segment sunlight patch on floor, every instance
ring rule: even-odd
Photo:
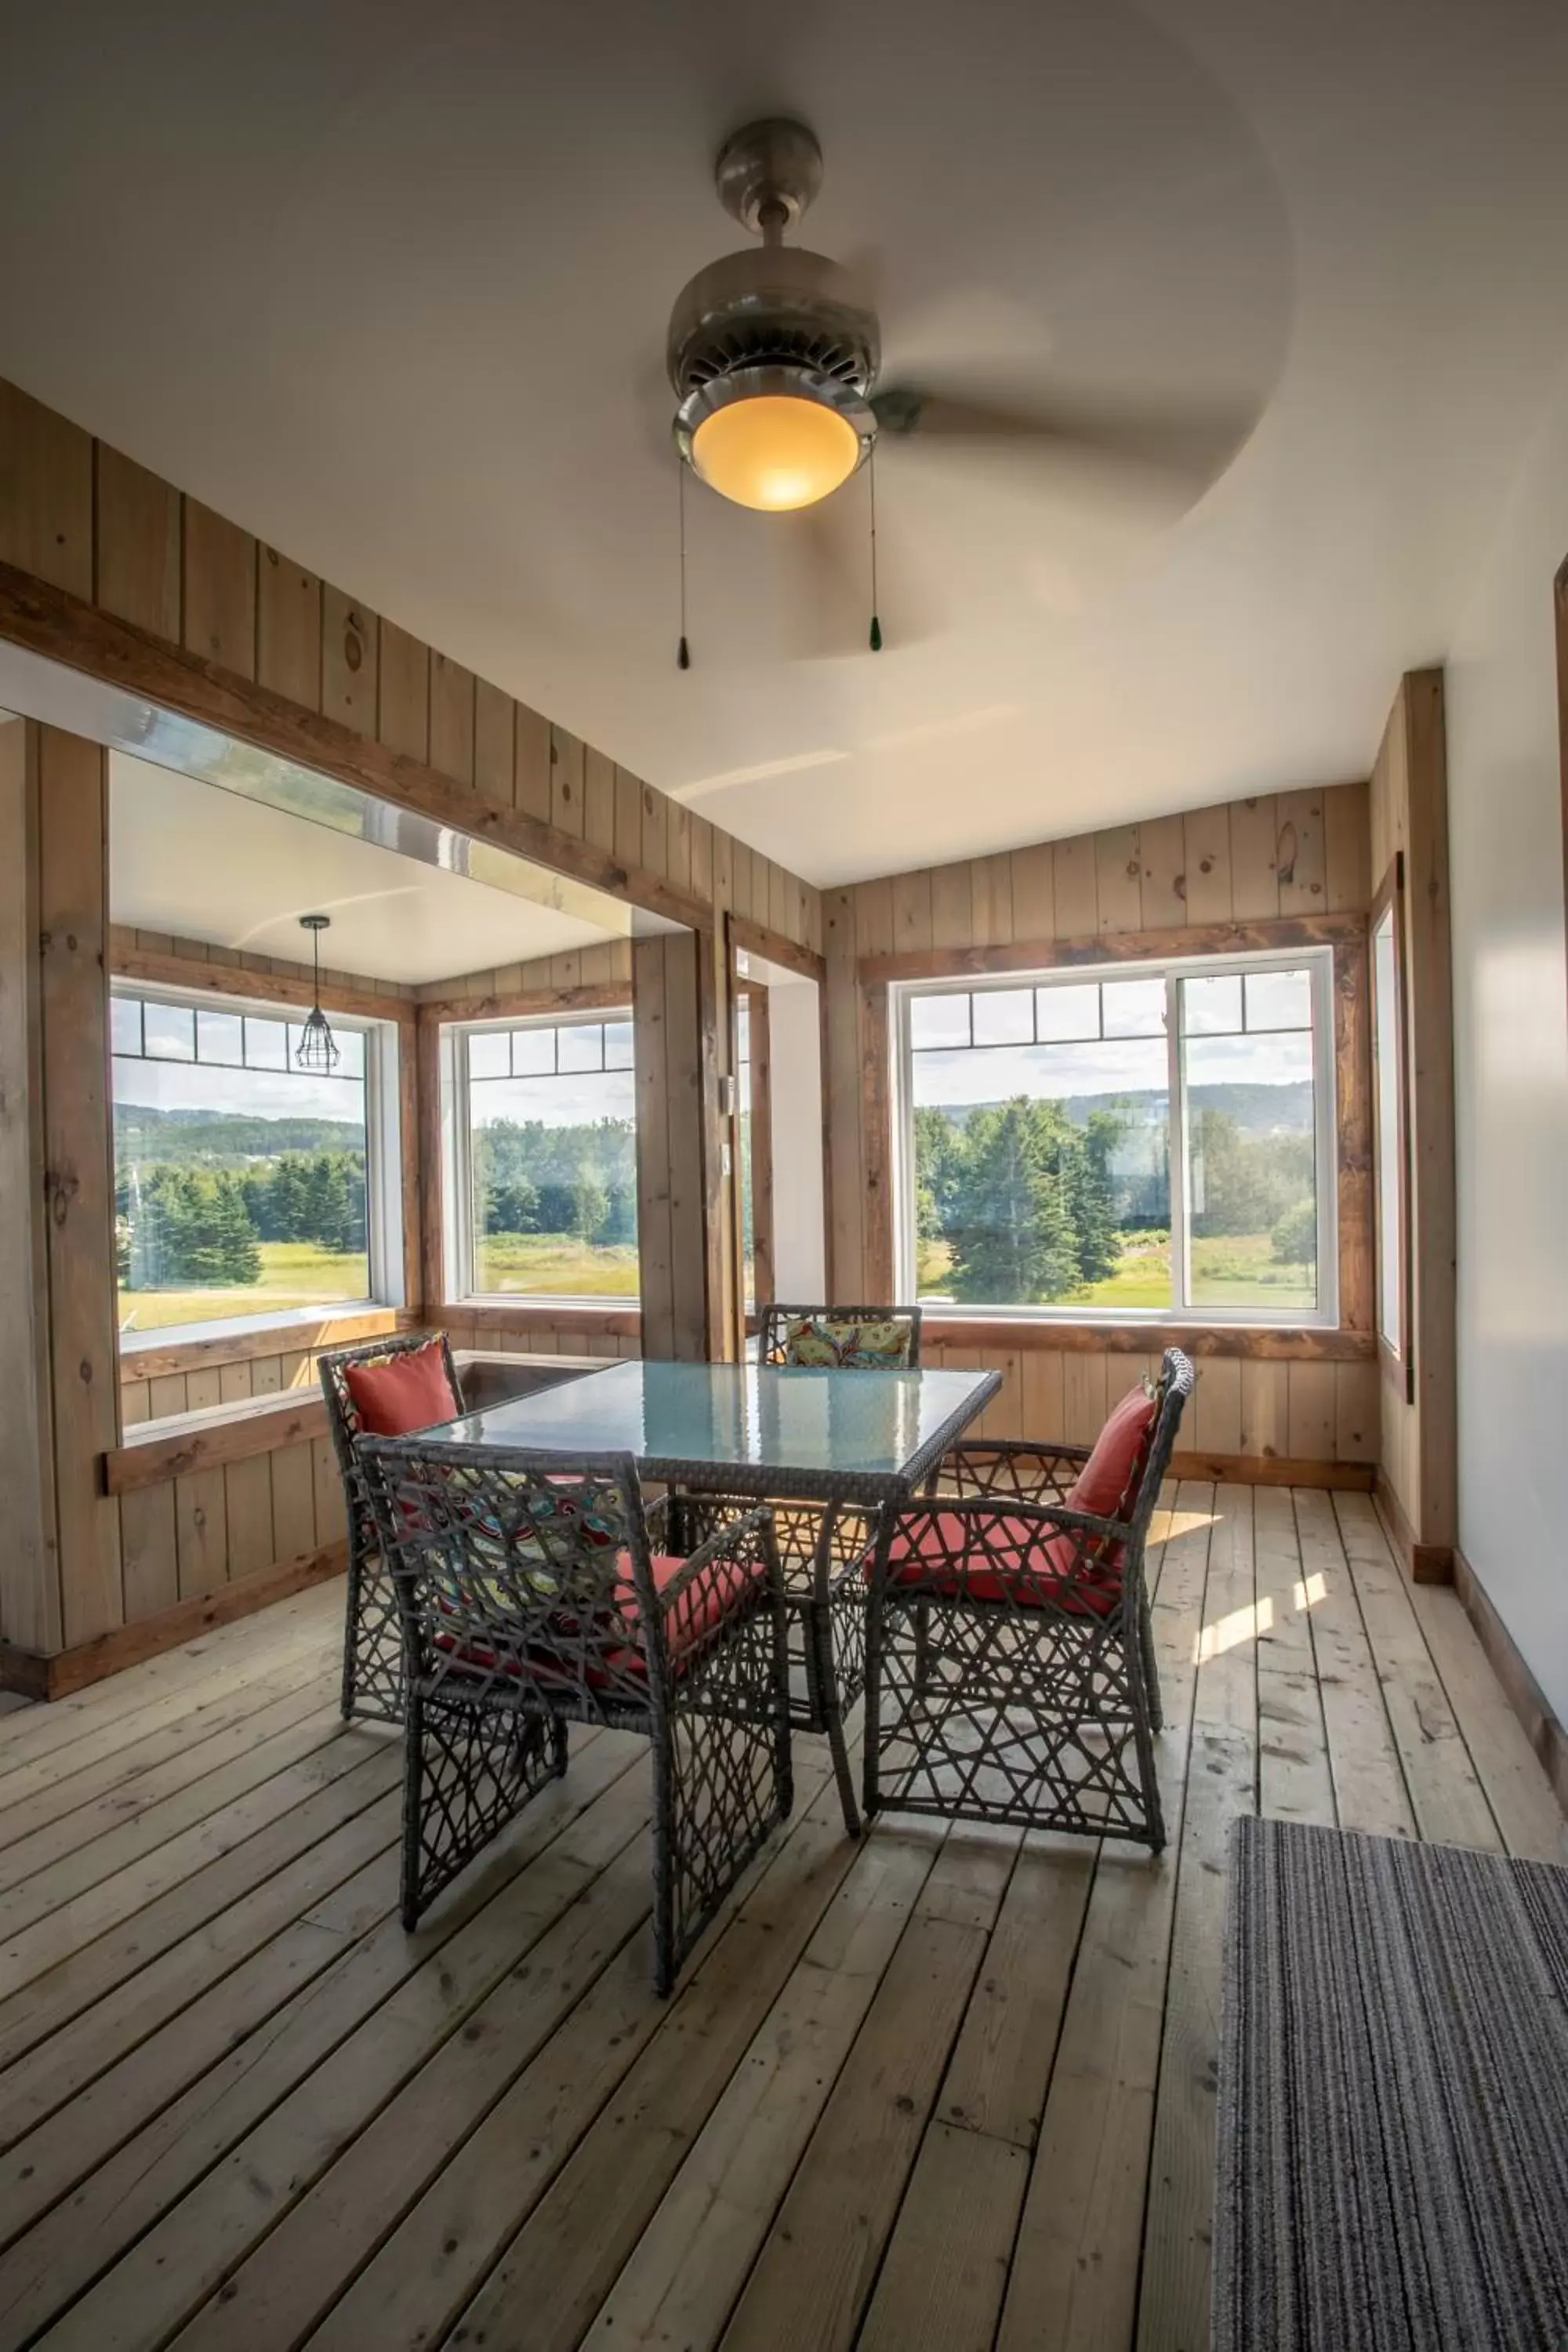
[[[1265,1596],[1200,1629],[1194,1651],[1195,1661],[1200,1665],[1247,1641],[1255,1640],[1271,1630],[1274,1622],[1274,1605],[1271,1596]]]

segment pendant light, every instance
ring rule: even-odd
[[[300,917],[300,925],[312,934],[313,1003],[294,1056],[299,1068],[328,1076],[336,1068],[342,1054],[320,1003],[320,933],[330,926],[331,918],[320,913]]]

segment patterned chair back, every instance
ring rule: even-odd
[[[795,1368],[902,1370],[919,1367],[921,1314],[920,1307],[769,1305],[762,1310],[758,1360],[761,1364]]]
[[[667,1685],[668,1663],[641,1495],[631,1454],[571,1456],[367,1437],[359,1442],[360,1459],[384,1553],[395,1580],[415,1682],[471,1687],[476,1696],[499,1680],[530,1686],[544,1710],[553,1702],[582,1718],[643,1723]]]

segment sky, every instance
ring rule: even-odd
[[[552,1127],[591,1124],[606,1118],[631,1122],[635,1118],[635,1081],[630,1070],[532,1078],[510,1078],[471,1082],[470,1093],[475,1122],[482,1127],[505,1118],[521,1122],[533,1120]]]
[[[317,1118],[363,1124],[363,1087],[359,1079],[321,1078],[302,1073],[268,1072],[115,1057],[114,1089],[116,1102],[173,1109],[196,1109],[266,1118]]]
[[[1019,1095],[1048,1097],[1165,1090],[1168,1075],[1166,1045],[1163,1037],[1104,1043],[921,1051],[911,1055],[916,1103],[952,1106],[994,1103]],[[1188,1086],[1222,1083],[1298,1084],[1313,1076],[1310,1034],[1306,1033],[1188,1039],[1187,1059]]]

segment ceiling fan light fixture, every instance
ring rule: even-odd
[[[857,470],[863,455],[860,437],[851,422],[836,408],[803,391],[764,393],[714,407],[697,425],[691,436],[690,461],[700,478],[725,498],[752,509],[787,512],[814,505],[836,491]]]

